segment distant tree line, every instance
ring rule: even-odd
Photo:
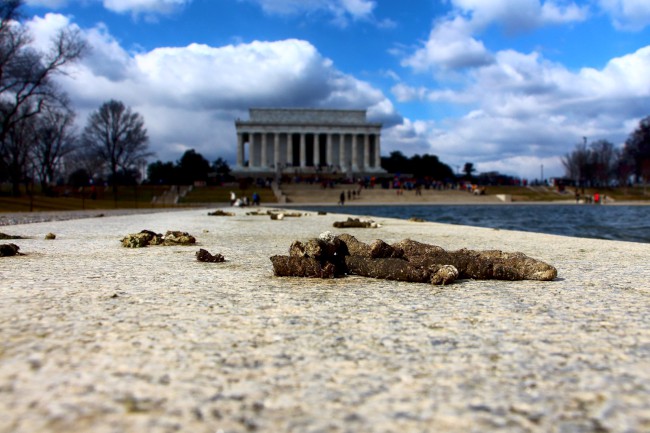
[[[189,185],[196,182],[215,183],[220,183],[232,179],[230,167],[225,160],[219,158],[210,164],[202,155],[193,149],[188,149],[176,163],[169,162],[157,161],[148,165],[147,172],[147,178],[149,183],[153,184],[176,185]]]
[[[647,183],[650,179],[650,115],[640,121],[638,126],[630,135],[622,148],[618,148],[608,140],[597,140],[588,145],[586,139],[581,143],[577,144],[572,152],[565,155],[562,160],[565,170],[565,176],[573,181],[576,186],[594,186],[625,185],[631,182],[638,183]]]
[[[447,183],[468,182],[481,185],[514,185],[520,183],[520,179],[494,171],[476,174],[476,168],[472,162],[467,162],[463,165],[462,173],[454,173],[450,166],[440,161],[437,156],[433,155],[425,154],[421,156],[417,154],[409,158],[405,156],[399,151],[394,151],[387,157],[382,157],[382,167],[390,173],[412,176],[418,182],[422,184],[426,184],[431,181]]]
[[[388,157],[381,157],[381,167],[390,173],[399,174],[407,174],[412,176],[417,179],[423,179],[427,178],[442,181],[456,180],[452,169],[447,165],[439,161],[438,157],[434,155],[425,154],[421,156],[417,154],[410,157],[406,157],[399,151],[392,151]]]

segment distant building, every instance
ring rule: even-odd
[[[239,120],[235,122],[237,134],[237,163],[233,170],[234,174],[293,173],[324,173],[369,174],[386,172],[381,168],[380,143],[381,123],[373,123],[366,121],[366,110],[302,109],[273,109],[251,108],[249,112],[249,120]]]

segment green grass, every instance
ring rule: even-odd
[[[119,187],[118,198],[115,202],[111,188],[96,188],[96,199],[90,199],[90,189],[79,190],[63,189],[59,191],[62,196],[54,197],[42,195],[38,191],[31,197],[23,192],[23,196],[15,198],[9,195],[7,186],[0,186],[0,212],[56,211],[94,209],[187,207],[191,205],[212,203],[217,204],[229,203],[231,190],[239,197],[252,197],[253,192],[260,194],[262,204],[278,203],[270,188],[256,188],[250,187],[244,190],[230,186],[216,186],[196,187],[176,205],[152,204],[152,198],[169,188],[168,186],[157,186]],[[574,188],[569,188],[566,194],[558,194],[550,188],[546,191],[516,186],[495,186],[486,188],[489,195],[510,194],[514,202],[563,201],[574,199]],[[586,188],[584,194],[591,195],[597,192],[617,201],[645,201],[650,203],[650,192],[641,187],[636,186],[627,188]]]
[[[204,187],[196,187],[189,193],[185,197],[180,200],[180,203],[230,203],[230,192],[233,191],[239,197],[247,196],[251,201],[253,192],[257,192],[260,196],[262,204],[277,203],[275,196],[270,188],[258,188],[250,187],[245,190],[226,186],[208,186]]]
[[[571,187],[567,188],[565,193],[557,193],[552,187],[547,187],[545,192],[543,188],[530,188],[518,186],[488,186],[487,191],[489,195],[504,194],[511,194],[513,202],[528,202],[551,201],[575,200],[575,189]],[[596,193],[604,195],[617,201],[650,201],[650,194],[645,194],[643,186],[634,186],[636,187],[612,188],[584,188],[584,195],[592,196]],[[581,188],[579,193],[583,194]]]
[[[151,202],[153,197],[160,194],[169,187],[163,186],[145,186],[131,187],[125,186],[118,189],[118,196],[116,202],[110,188],[95,188],[95,199],[91,199],[91,191],[88,187],[83,189],[63,188],[57,189],[58,196],[49,196],[41,194],[37,189],[31,197],[23,189],[21,197],[12,197],[8,192],[8,188],[0,188],[0,212],[60,211],[70,210],[99,209],[134,208],[157,208],[172,207],[158,204],[154,205]]]

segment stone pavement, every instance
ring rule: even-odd
[[[595,240],[379,218],[382,228],[337,230],[331,224],[348,216],[329,214],[279,220],[245,215],[246,209],[234,209],[236,217],[209,217],[206,209],[5,226],[3,232],[32,238],[14,241],[26,256],[0,258],[0,432],[305,432],[650,432],[650,244]],[[269,256],[286,253],[292,240],[314,237],[324,230],[350,233],[367,242],[380,238],[388,242],[409,238],[449,248],[517,250],[557,266],[559,278],[551,282],[466,281],[443,287],[350,277],[333,280],[274,278]],[[142,230],[184,230],[198,237],[198,246],[122,248],[119,241],[124,235]],[[194,255],[199,248],[224,255],[228,262],[216,264],[196,262]],[[43,240],[48,231],[56,234],[56,240]]]

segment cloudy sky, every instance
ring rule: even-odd
[[[93,48],[88,56],[58,80],[71,97],[82,127],[89,113],[111,98],[120,100],[144,116],[156,159],[177,161],[185,150],[193,148],[210,160],[220,157],[235,162],[235,118],[247,119],[249,107],[310,107],[367,109],[370,120],[383,122],[382,154],[398,149],[407,155],[433,153],[455,170],[472,161],[480,172],[494,170],[531,179],[552,176],[563,175],[560,158],[583,140],[607,139],[620,146],[642,118],[650,115],[650,0],[127,0],[25,0],[24,15],[37,47],[46,47],[53,34],[63,27],[78,28]]]

